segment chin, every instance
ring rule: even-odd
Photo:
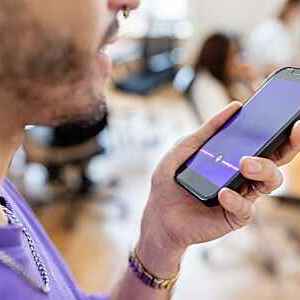
[[[82,126],[89,126],[102,120],[107,113],[106,98],[103,93],[103,82],[95,80],[91,81],[86,80],[77,85],[62,84],[57,88],[48,87],[39,90],[39,93],[34,97],[28,98],[27,105],[30,109],[31,120],[27,121],[32,125],[52,127],[56,127],[68,124],[82,124]],[[32,113],[34,106],[35,108],[35,114]]]
[[[87,127],[92,126],[99,122],[103,120],[103,119],[107,114],[108,112],[106,102],[102,100],[96,104],[90,105],[87,109],[83,109],[79,111],[71,113],[67,115],[56,116],[48,122],[47,126],[54,127],[62,126],[66,125],[75,124],[82,127]]]

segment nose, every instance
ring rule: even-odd
[[[131,10],[137,9],[140,3],[140,0],[108,0],[108,5],[109,9],[116,11],[120,11],[121,10],[125,7],[126,7]]]

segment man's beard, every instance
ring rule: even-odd
[[[1,0],[0,8],[5,9],[0,16],[0,37],[1,41],[0,54],[0,83],[21,82],[25,79],[31,81],[43,81],[48,84],[60,84],[66,81],[76,81],[81,76],[85,74],[89,69],[92,58],[88,50],[80,50],[74,41],[74,37],[72,37],[61,29],[60,31],[48,30],[35,20],[27,6],[26,2],[17,0]]]
[[[97,98],[93,100],[94,105],[90,105],[90,107],[81,112],[76,113],[72,113],[60,116],[57,118],[50,121],[49,125],[54,127],[75,124],[79,127],[86,128],[94,125],[103,120],[108,113],[107,105],[106,104],[105,98],[104,95],[102,99]]]
[[[0,50],[0,87],[11,95],[24,105],[32,107],[33,113],[38,112],[42,109],[53,109],[53,106],[61,107],[65,111],[57,112],[43,123],[43,120],[37,120],[38,124],[45,125],[56,126],[56,125],[76,122],[84,126],[88,126],[102,119],[106,112],[105,99],[103,95],[96,94],[92,87],[93,74],[91,74],[93,67],[94,59],[91,53],[87,51],[80,50],[71,38],[55,32],[48,32],[32,20],[26,13],[26,7],[21,7],[13,12],[14,17],[7,17],[0,25],[0,36],[2,43]],[[88,78],[91,80],[90,87],[86,87],[84,92],[81,97],[73,97],[72,88]],[[77,98],[79,102],[85,101],[87,104],[79,109],[72,109],[72,103],[76,104],[73,98]],[[65,89],[64,94],[59,97],[51,95],[51,92],[61,87]],[[14,9],[19,0],[7,0],[7,10]]]

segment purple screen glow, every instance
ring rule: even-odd
[[[188,164],[188,168],[197,174],[206,178],[220,188],[226,185],[232,177],[236,176],[239,171],[239,166],[241,158],[245,156],[253,156],[285,125],[287,121],[294,117],[300,110],[300,82],[291,80],[278,79],[274,79],[263,89],[233,118],[228,122],[220,132],[209,140],[199,151]]]

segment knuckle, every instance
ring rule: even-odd
[[[233,230],[237,230],[242,228],[252,223],[253,223],[256,213],[255,215],[256,208],[254,204],[250,201],[245,199],[243,200],[240,206],[235,213],[229,214],[227,218],[229,224],[232,229]]]
[[[252,208],[250,208],[242,217],[241,219],[243,223],[243,225],[247,225],[252,223],[254,219],[254,216]]]
[[[212,131],[210,132],[214,132],[218,130],[220,125],[218,121],[215,119],[213,119],[207,123],[207,127]]]
[[[277,167],[275,163],[271,160],[267,159],[262,159],[262,163],[263,167],[266,171],[265,174],[269,176],[273,176],[276,171],[277,171]]]
[[[249,213],[249,214],[242,216],[238,216],[231,218],[230,223],[230,225],[233,230],[237,230],[243,228],[243,227],[248,225],[252,223],[254,218],[253,217],[252,213]]]
[[[244,220],[245,224],[245,225],[252,224],[255,218],[255,215],[256,209],[254,205],[252,206],[250,207],[252,208],[250,208],[248,213]]]
[[[250,202],[245,199],[241,202],[241,203],[239,208],[237,212],[237,214],[239,217],[242,222],[243,220],[243,223],[247,223],[251,217],[251,206]]]
[[[250,224],[252,222],[253,218],[251,211],[248,211],[250,212],[246,212],[248,213],[244,215],[242,221],[243,219],[243,222],[246,226],[246,224]]]
[[[271,180],[271,184],[269,185],[270,187],[270,192],[271,192],[275,189],[276,189],[282,185],[283,183],[283,176],[281,172],[277,167],[273,172],[271,178],[270,176]]]
[[[277,166],[273,161],[265,159],[262,159],[261,162],[263,169],[261,176],[263,180],[275,182],[277,183],[279,180],[279,170]]]

